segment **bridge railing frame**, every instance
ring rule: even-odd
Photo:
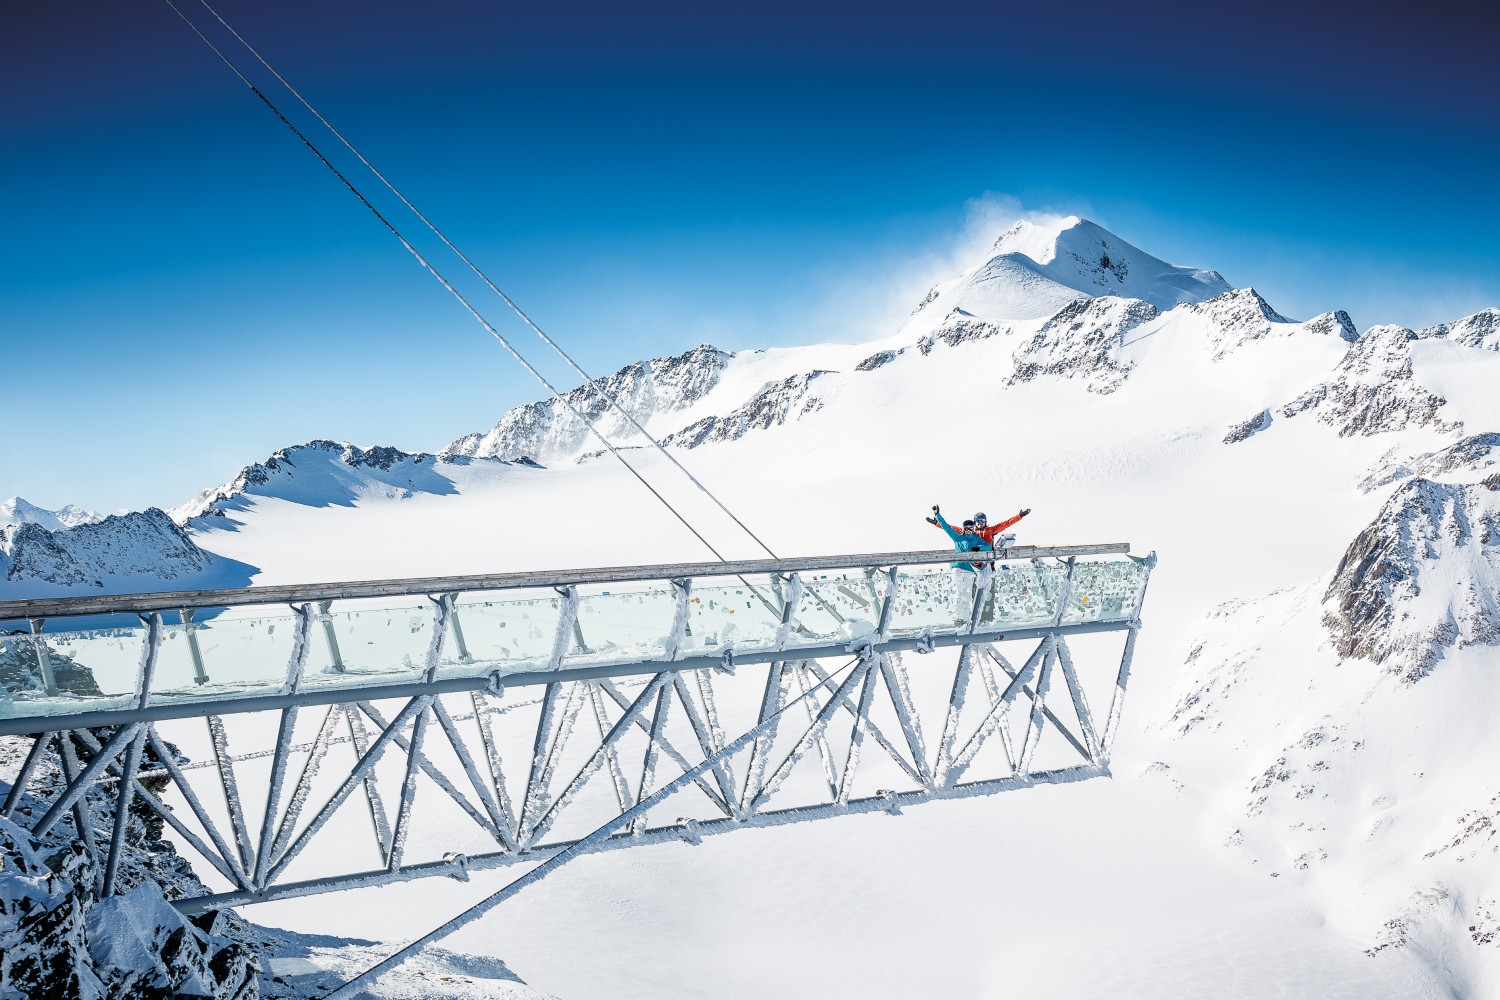
[[[890,636],[897,567],[951,560],[949,552],[699,564],[557,574],[506,574],[506,586],[533,587],[541,580],[570,590],[581,583],[775,571],[790,572],[865,566],[888,579],[876,633],[847,644],[592,667],[438,679],[437,669],[449,628],[459,581],[494,589],[501,576],[256,589],[258,598],[298,601],[294,651],[279,695],[228,699],[218,705],[148,703],[163,609],[243,603],[243,591],[85,599],[92,614],[137,611],[148,626],[135,702],[124,709],[45,718],[0,720],[1,732],[34,732],[34,744],[0,813],[11,819],[27,800],[33,837],[69,820],[101,863],[101,894],[114,891],[128,803],[138,795],[235,888],[174,903],[183,913],[437,875],[466,879],[468,871],[551,858],[579,841],[545,839],[580,788],[602,773],[611,776],[623,815],[643,800],[664,757],[684,771],[728,745],[713,713],[713,677],[745,666],[768,667],[758,724],[770,733],[751,740],[741,783],[725,764],[693,782],[724,815],[648,829],[638,818],[625,830],[588,845],[591,852],[673,840],[693,842],[735,829],[902,808],[922,802],[1106,775],[1131,670],[1145,589],[1155,557],[1129,557],[1146,565],[1132,620],[1062,624],[1077,555],[1129,554],[1127,545],[1016,548],[964,556],[982,564],[967,627],[952,635]],[[434,592],[434,624],[423,681],[301,693],[298,688],[318,613],[313,602],[340,598]],[[999,633],[978,630],[996,560],[1056,557],[1068,568],[1051,623]],[[433,781],[497,842],[493,852],[406,865],[404,852],[421,775]],[[334,813],[362,791],[384,867],[287,883],[281,877]],[[280,710],[269,795],[255,831],[249,826],[219,714]],[[532,684],[545,686],[524,795],[512,805],[486,723],[490,696]],[[335,792],[301,825],[317,765],[309,762],[286,794],[298,711],[311,705],[329,705],[317,742],[325,747],[334,725],[347,724],[358,758]],[[230,827],[221,832],[155,727],[158,722],[207,715]],[[938,741],[929,751],[911,699],[901,653],[959,646],[958,662]],[[1096,726],[1075,669],[1067,637],[1110,630],[1127,632],[1104,726]],[[918,787],[860,797],[851,794],[866,741],[890,754]],[[827,802],[770,808],[781,781],[815,750],[822,758],[830,789]],[[558,766],[573,721],[587,707],[597,714],[601,736],[586,765],[559,787]],[[773,748],[793,679],[816,706],[790,752],[777,758]],[[201,828],[196,832],[140,782],[143,751],[147,745]],[[393,818],[388,818],[372,770],[394,745],[407,759]],[[1071,767],[1034,771],[1035,749],[1047,725],[1058,731],[1083,761]],[[105,782],[115,785],[115,820],[108,849],[93,842],[88,810]],[[992,737],[1000,741],[1012,774],[964,781],[978,752]],[[55,744],[64,781],[45,804],[27,793],[40,763]],[[481,736],[476,748],[462,738],[442,696],[469,693]],[[445,776],[422,751],[433,721],[456,754],[461,775]],[[644,730],[648,736],[636,792],[622,776],[622,739]],[[665,737],[664,722],[674,700],[685,712],[698,745],[686,754]],[[873,698],[882,685],[901,729],[887,738],[870,717]],[[831,759],[825,734],[845,713],[853,718],[844,762]],[[1063,723],[1046,699],[1060,673],[1078,731]],[[959,721],[972,689],[983,691],[982,721],[965,736]],[[1037,643],[1017,668],[997,649],[999,643]],[[614,677],[651,675],[633,700],[617,689]],[[78,615],[77,605],[29,601],[32,611]],[[1021,734],[1010,733],[1010,706],[1028,700]],[[389,721],[371,702],[390,699],[405,701]],[[818,662],[835,656],[850,661],[836,671],[825,671]],[[103,744],[89,731],[116,726]],[[559,644],[569,620],[565,613],[558,625]],[[458,789],[467,783],[478,803]]]

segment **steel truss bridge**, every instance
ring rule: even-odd
[[[951,552],[894,553],[0,603],[0,620],[31,628],[0,636],[0,734],[34,738],[0,812],[38,837],[61,826],[97,857],[103,895],[115,889],[128,809],[137,799],[159,815],[200,859],[208,894],[173,902],[184,913],[431,876],[466,879],[471,871],[680,839],[689,843],[734,830],[799,822],[1107,775],[1154,556],[1132,557],[1126,544],[1014,548],[966,555],[977,572],[950,571]]]

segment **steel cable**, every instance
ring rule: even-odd
[[[604,444],[607,449],[720,561],[727,561],[724,556],[624,458],[610,441],[559,392],[435,267],[281,111],[274,103],[251,82],[229,58],[170,0],[163,0],[231,70],[401,243],[405,248],[507,351]]]
[[[469,257],[457,246],[378,169],[235,29],[225,19],[207,0],[200,0],[203,6],[323,125],[407,208],[445,245],[487,285],[507,306],[572,368],[598,396],[617,411],[743,531],[773,558],[780,558],[753,531],[704,485],[674,456],[626,409],[593,378]]]

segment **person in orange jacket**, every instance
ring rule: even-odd
[[[974,533],[993,546],[996,537],[1009,528],[1017,523],[1031,512],[1030,508],[1022,510],[1017,514],[993,526],[988,526],[986,515],[982,512],[975,515],[973,519],[975,523]]]

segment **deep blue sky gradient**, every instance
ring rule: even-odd
[[[658,5],[285,2],[224,1],[223,12],[516,298],[596,372],[707,340],[731,349],[888,335],[973,219],[974,201],[1085,214],[1159,257],[1218,270],[1294,317],[1345,307],[1362,328],[1382,321],[1422,325],[1500,303],[1495,182],[1500,116],[1497,14],[1481,5],[1072,4]],[[72,501],[100,509],[177,504],[281,446],[320,436],[433,451],[539,391],[163,4],[136,0],[0,8],[0,336],[7,376],[0,400],[0,497],[18,494],[50,508]],[[539,362],[545,355],[513,323],[505,328]],[[195,0],[183,7],[207,29],[211,19]],[[372,181],[350,174],[384,210]],[[290,96],[265,90],[291,114]]]

